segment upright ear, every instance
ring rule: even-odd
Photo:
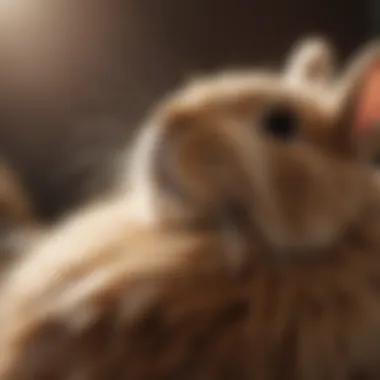
[[[362,48],[349,60],[347,65],[340,77],[337,78],[335,85],[331,94],[331,100],[333,108],[334,116],[339,126],[338,130],[341,136],[352,136],[352,133],[355,132],[355,124],[357,120],[358,112],[358,106],[366,79],[374,65],[379,63],[380,57],[380,40],[375,40]]]
[[[352,104],[352,100],[357,100],[365,80],[366,75],[371,68],[380,58],[380,40],[376,40],[366,45],[355,54],[349,62],[345,70],[343,70],[342,75],[337,79],[333,95],[333,99],[337,112],[345,112],[348,106]]]
[[[308,82],[315,85],[324,85],[328,84],[334,75],[335,65],[335,53],[331,45],[325,40],[319,37],[310,37],[295,44],[289,55],[284,71],[284,76],[285,80],[294,83],[301,83]]]

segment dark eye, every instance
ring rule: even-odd
[[[298,121],[296,116],[293,110],[287,107],[283,106],[278,106],[267,109],[265,113],[262,120],[262,124],[265,132],[272,137],[283,140],[289,140],[293,138],[297,135],[298,127]]]

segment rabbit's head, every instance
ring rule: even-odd
[[[373,61],[380,56],[380,42],[370,43],[356,54],[341,73],[334,73],[334,60],[332,48],[322,39],[312,38],[303,41],[292,50],[283,70],[277,73],[257,70],[226,72],[194,81],[170,96],[156,108],[137,140],[132,156],[129,182],[134,206],[140,215],[151,221],[163,220],[209,221],[222,218],[230,218],[258,234],[271,248],[292,250],[323,247],[334,242],[362,210],[365,196],[366,177],[359,163],[357,144],[353,135],[354,106],[366,71]]]

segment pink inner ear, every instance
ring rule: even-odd
[[[380,123],[380,60],[379,60],[373,64],[369,70],[365,79],[362,93],[359,99],[356,120],[355,125],[355,129],[359,131],[366,131],[372,127],[376,123]]]

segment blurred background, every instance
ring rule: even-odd
[[[52,217],[81,201],[89,187],[100,188],[105,182],[108,162],[116,153],[127,145],[132,132],[152,104],[169,90],[193,75],[221,68],[280,64],[291,44],[304,35],[321,34],[334,40],[342,59],[372,36],[380,32],[380,0],[143,0],[0,0],[0,141],[2,151],[22,173],[27,185],[45,216]]]

